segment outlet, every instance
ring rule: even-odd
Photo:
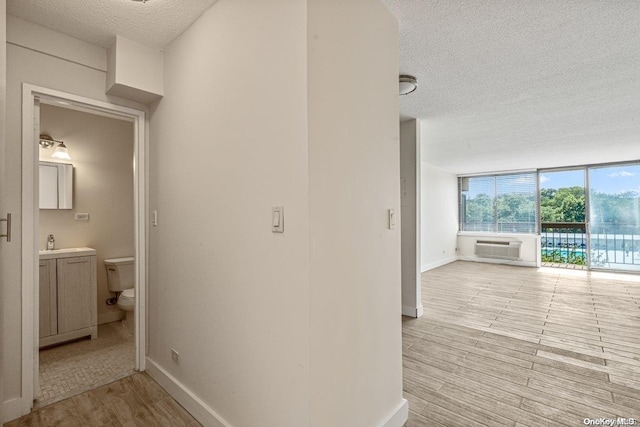
[[[172,348],[171,351],[171,357],[174,363],[179,364],[179,354],[176,350]]]
[[[75,220],[82,221],[88,221],[89,219],[89,213],[75,213],[74,216]]]

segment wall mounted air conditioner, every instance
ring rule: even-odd
[[[521,260],[521,249],[522,241],[510,241],[488,240],[476,240],[474,249],[474,253],[477,257],[482,258],[504,259],[509,260]]]

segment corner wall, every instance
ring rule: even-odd
[[[402,314],[411,317],[420,317],[423,312],[421,296],[421,279],[420,274],[421,252],[421,203],[421,155],[420,150],[421,146],[419,122],[414,119],[400,123],[400,175],[401,197],[401,235],[402,257]]]
[[[402,399],[400,229],[388,230],[388,209],[400,210],[399,176],[398,81],[398,24],[383,4],[373,0],[309,0],[308,28],[309,68],[309,177],[311,252],[311,354],[310,426],[339,426],[367,427],[376,426],[401,426],[406,419],[406,401]]]
[[[457,177],[453,174],[438,168],[422,160],[421,176],[422,186],[421,192],[422,196],[421,225],[421,271],[423,272],[446,264],[455,261],[457,256],[458,208],[458,194]],[[427,136],[423,135],[423,143]]]
[[[149,330],[148,370],[205,424],[239,426],[329,426],[335,425],[400,427],[407,418],[407,402],[402,397],[400,293],[400,230],[388,230],[388,209],[400,210],[397,71],[398,55],[397,22],[377,0],[324,1],[286,0],[259,2],[248,0],[220,0],[165,50],[164,97],[152,111],[150,157],[150,210],[158,211],[158,226],[150,229]],[[271,233],[271,208],[285,206],[285,233]],[[172,347],[180,353],[180,363],[171,360]]]
[[[99,324],[121,319],[123,314],[117,305],[107,306],[104,300],[115,295],[108,290],[107,277],[103,259],[134,256],[133,155],[133,123],[125,121],[49,105],[42,104],[40,110],[41,117],[40,124],[41,133],[47,133],[55,139],[64,141],[70,152],[74,169],[74,201],[72,210],[40,209],[39,240],[41,250],[45,248],[47,235],[54,234],[57,248],[89,246],[97,250],[97,306]],[[40,149],[40,160],[57,162],[49,157],[54,149]],[[75,221],[74,213],[89,213],[89,221]]]

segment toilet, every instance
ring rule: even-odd
[[[134,257],[125,257],[121,258],[105,259],[104,262],[107,272],[108,287],[110,291],[119,293],[117,301],[118,307],[125,312],[125,317],[122,322],[127,331],[134,334],[134,311],[135,301],[134,286],[135,282],[134,273]]]

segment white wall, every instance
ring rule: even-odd
[[[387,229],[387,208],[399,209],[397,70],[397,24],[382,4],[373,0],[333,1],[275,0],[268,2],[221,0],[165,50],[165,95],[151,114],[150,210],[158,210],[159,225],[150,233],[149,334],[148,370],[206,423],[218,426],[220,419],[233,426],[370,426],[375,425],[400,426],[404,422],[401,373],[400,252],[399,231]],[[271,207],[285,206],[285,233],[271,233]],[[180,352],[180,364],[171,361],[171,347]]]
[[[67,61],[74,62],[78,65],[93,68],[98,71],[106,71],[106,51],[102,47],[96,46],[38,25],[13,16],[7,16],[8,36],[8,42],[13,45],[24,47],[36,52]]]
[[[5,283],[3,299],[4,308],[2,337],[4,349],[11,349],[3,352],[3,370],[5,383],[2,415],[7,420],[20,414],[22,410],[21,393],[21,318],[21,295],[22,207],[21,192],[22,158],[21,119],[22,83],[25,82],[91,98],[139,108],[145,108],[137,104],[113,97],[106,97],[104,93],[106,72],[94,66],[100,48],[71,38],[51,30],[31,24],[17,18],[8,17],[7,24],[7,121],[6,132],[7,140],[5,156],[6,175],[5,186],[7,202],[5,210],[13,213],[13,242],[5,247]],[[59,52],[64,52],[64,56],[60,57]],[[67,48],[70,43],[74,49]]]
[[[456,239],[458,228],[458,196],[457,177],[453,174],[422,161],[421,176],[422,185],[421,190],[422,199],[421,222],[421,271],[426,271],[456,260],[456,250],[457,244]],[[426,136],[422,134],[423,142]]]
[[[40,125],[41,133],[49,134],[55,139],[64,141],[73,160],[65,161],[74,165],[74,197],[73,210],[40,209],[39,249],[45,249],[47,234],[54,234],[57,248],[92,246],[97,252],[97,278],[98,324],[121,319],[122,312],[116,305],[108,306],[104,300],[115,295],[108,290],[107,274],[103,259],[134,256],[133,156],[133,122],[126,121],[43,104],[40,109],[41,117]],[[40,161],[57,161],[49,157],[54,150],[40,148]],[[89,221],[76,221],[73,214],[81,212],[89,214]]]
[[[150,210],[158,210],[158,227],[150,228],[149,327],[149,371],[157,377],[163,369],[210,408],[207,422],[214,423],[213,411],[233,426],[298,426],[308,424],[309,388],[309,238],[306,55],[306,1],[279,0],[260,2],[249,0],[220,0],[164,51],[164,96],[151,116],[150,175]],[[271,207],[285,207],[285,234],[271,232]],[[171,361],[170,348],[180,352],[180,365]]]
[[[400,208],[399,182],[398,75],[398,24],[381,3],[374,0],[309,0],[309,177],[311,252],[311,426],[343,426],[364,427],[379,426],[392,414],[402,414],[401,331],[401,289],[400,230],[388,230],[387,210]],[[386,425],[402,425],[405,421],[396,417]]]
[[[402,269],[402,314],[413,317],[420,317],[422,313],[420,265],[421,261],[421,195],[421,160],[420,150],[421,146],[419,122],[414,119],[400,123],[400,157],[401,213]]]

